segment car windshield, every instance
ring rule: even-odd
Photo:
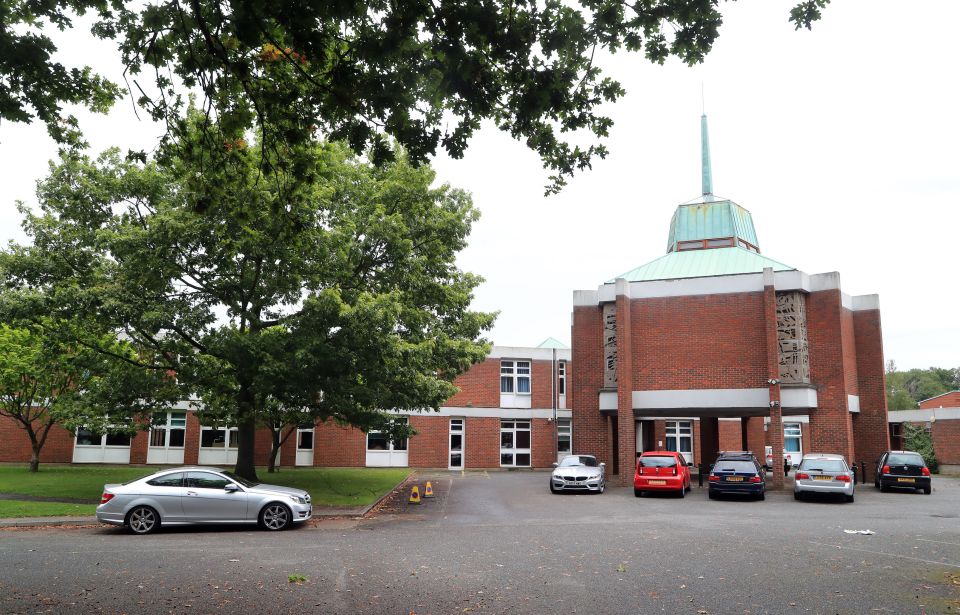
[[[232,472],[228,471],[222,471],[221,473],[225,476],[236,482],[241,485],[248,488],[256,486],[261,483],[252,482],[238,476]]]
[[[639,459],[639,463],[641,467],[649,467],[653,468],[658,467],[671,467],[677,465],[677,459],[672,456],[641,456]]]
[[[559,465],[559,467],[588,466],[586,467],[597,467],[598,463],[594,457],[586,456],[568,456],[563,459]]]
[[[714,472],[756,473],[756,467],[751,461],[726,460],[722,460],[717,462],[714,468]]]
[[[898,465],[919,466],[923,466],[924,462],[922,458],[919,454],[911,453],[891,453],[886,461],[887,465]]]
[[[804,459],[799,466],[799,470],[827,472],[844,472],[849,470],[843,460],[835,459]]]

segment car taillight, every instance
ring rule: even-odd
[[[719,480],[719,477],[717,475],[711,474],[710,473],[708,480],[711,481],[715,481]]]
[[[807,480],[810,478],[808,473],[797,473],[795,476],[795,480]]]
[[[890,466],[888,465],[884,465],[881,470],[882,474],[886,474],[890,473]]]
[[[930,476],[930,471],[928,467],[923,467],[922,470],[922,475],[925,476]]]
[[[678,471],[677,466],[674,466],[673,469],[673,474],[675,477],[678,473]]]
[[[760,476],[753,476],[749,478],[749,482],[752,483],[758,483],[762,482],[762,480]]]
[[[101,497],[100,505],[107,503],[114,497],[114,494],[108,492],[104,492]]]
[[[850,477],[846,475],[839,475],[835,477],[835,480],[842,482],[847,483],[851,481]]]

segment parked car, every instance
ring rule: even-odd
[[[661,491],[672,492],[681,498],[691,489],[691,477],[688,464],[682,453],[667,451],[649,451],[643,453],[638,457],[634,480],[634,493],[636,497],[641,497],[646,491]]]
[[[843,495],[847,502],[853,502],[855,486],[854,474],[847,464],[843,456],[834,454],[809,453],[803,456],[795,475],[794,490],[794,496],[795,500],[801,500],[806,493],[822,493]]]
[[[96,517],[101,523],[126,526],[134,534],[148,534],[163,525],[212,524],[220,523],[257,524],[267,530],[285,530],[312,517],[311,496],[304,490],[280,486],[250,482],[230,472],[210,467],[181,467],[164,470],[123,484],[105,484],[100,504],[96,510]]]
[[[713,500],[719,494],[747,494],[761,500],[765,499],[765,471],[751,451],[738,451],[736,452],[721,452],[711,469],[708,481],[708,497]]]
[[[932,491],[930,471],[920,454],[912,451],[887,451],[881,455],[877,462],[875,486],[882,491],[886,491],[891,488],[897,488],[922,489],[924,493],[929,495]]]
[[[590,455],[570,455],[563,458],[559,464],[554,463],[554,469],[550,481],[550,492],[555,493],[563,491],[581,491],[601,493],[605,490],[605,464],[597,462],[596,456]]]

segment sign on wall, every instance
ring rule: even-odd
[[[776,316],[779,353],[779,379],[785,383],[810,383],[810,372],[805,305],[805,295],[801,292],[793,291],[789,292],[776,293]]]
[[[616,370],[617,356],[617,330],[616,307],[616,303],[605,303],[603,306],[603,335],[604,379],[603,384],[604,388],[617,388],[617,374]]]

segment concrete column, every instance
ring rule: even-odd
[[[766,336],[767,364],[770,407],[770,419],[768,437],[772,451],[772,480],[769,486],[773,489],[780,490],[784,488],[782,410],[780,404],[779,363],[779,347],[777,335],[776,296],[774,285],[774,276],[772,268],[765,268],[763,272],[764,285],[763,298],[764,324]]]
[[[749,423],[750,417],[741,417],[740,425],[741,429],[741,450],[747,451],[751,450],[749,443]]]
[[[617,425],[619,485],[624,486],[632,485],[634,470],[636,463],[636,431],[632,397],[633,386],[631,309],[629,291],[629,282],[619,278],[616,282],[617,348],[617,392],[618,396]]]

